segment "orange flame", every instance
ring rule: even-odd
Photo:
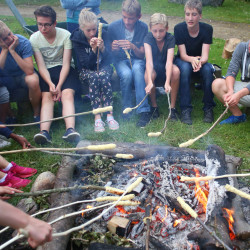
[[[207,202],[207,197],[203,190],[202,189],[199,182],[194,182],[196,183],[195,190],[195,196],[202,205],[204,210],[204,212],[206,212]],[[195,169],[194,167],[195,174],[196,172],[196,177],[200,177],[200,175],[198,169]]]
[[[85,209],[93,208],[93,206],[89,205],[87,205]],[[83,217],[85,213],[83,212],[82,213],[82,217]],[[83,211],[85,210],[81,210]]]
[[[223,208],[225,211],[223,216],[225,217],[228,222],[229,226],[229,235],[231,240],[234,240],[236,238],[233,228],[234,219],[233,217],[234,211],[232,210],[226,209],[228,208]]]
[[[185,220],[181,218],[182,219],[178,219],[174,221],[173,226],[174,227],[175,227],[181,223],[181,221]]]
[[[168,214],[167,205],[165,205],[165,217],[160,221],[164,222],[167,217]]]

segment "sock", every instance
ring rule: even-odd
[[[5,180],[7,176],[7,175],[6,173],[4,177],[0,179],[0,183],[3,183]]]
[[[4,172],[8,172],[13,166],[12,163],[9,163],[7,167],[3,169]]]
[[[109,123],[110,120],[114,120],[114,117],[112,116],[107,116],[107,120]]]

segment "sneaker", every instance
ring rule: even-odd
[[[68,128],[65,133],[62,137],[62,139],[63,139],[68,142],[73,143],[77,143],[80,139],[80,134],[72,128]]]
[[[115,120],[113,119],[115,118],[111,119],[110,119],[106,121],[110,130],[118,130],[119,128],[119,123]]]
[[[233,115],[228,118],[224,120],[219,123],[220,125],[227,124],[232,124],[244,122],[246,121],[246,114],[242,114],[241,116],[235,116]]]
[[[183,111],[182,109],[181,116],[181,122],[189,125],[192,125],[191,113],[191,109],[184,109]]]
[[[18,189],[26,186],[32,181],[27,179],[22,179],[13,175],[13,173],[9,172],[8,171],[6,178],[4,182],[0,183],[0,186],[8,186],[13,188],[17,188]]]
[[[12,166],[8,172],[11,172],[14,176],[22,178],[26,178],[31,176],[37,173],[37,170],[33,168],[23,167],[18,165],[14,162],[11,162]],[[6,173],[6,172],[1,170],[2,172]]]
[[[105,130],[105,124],[101,119],[97,119],[95,122],[94,131],[97,132],[104,132]]]
[[[170,120],[174,121],[178,121],[179,114],[178,113],[176,109],[175,108],[171,108],[171,111]]]
[[[151,107],[151,111],[150,109],[152,119],[157,119],[160,115],[159,116],[159,111],[158,107]]]
[[[34,139],[35,143],[40,144],[42,144],[51,143],[51,137],[48,132],[49,131],[43,130],[42,131],[34,136]]]
[[[211,107],[210,109],[208,109],[204,111],[204,115],[203,122],[208,123],[212,123],[214,121],[214,117],[213,110]]]
[[[144,128],[150,121],[152,115],[151,112],[143,112],[138,115],[140,116],[139,120],[136,125],[138,127]]]

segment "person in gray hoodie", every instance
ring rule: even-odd
[[[238,123],[246,121],[246,114],[243,114],[237,104],[240,104],[246,107],[250,107],[250,40],[247,42],[242,42],[238,44],[232,56],[228,70],[225,79],[219,78],[213,81],[212,88],[213,92],[222,103],[228,103],[230,111],[232,112],[232,116],[222,121],[220,124],[231,124]],[[241,81],[236,81],[237,74],[241,69]]]

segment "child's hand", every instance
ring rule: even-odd
[[[145,89],[146,93],[146,94],[150,94],[153,87],[154,87],[153,83],[149,83],[146,87]]]
[[[171,86],[169,84],[165,84],[165,91],[166,93],[170,93],[171,91]]]
[[[119,45],[119,41],[118,40],[114,40],[112,43],[112,51],[116,51],[120,49]]]
[[[133,49],[134,46],[130,41],[126,40],[119,40],[119,47],[122,47],[120,48],[125,49],[130,50],[128,49]]]
[[[97,46],[98,42],[98,38],[97,37],[93,37],[92,39],[91,37],[90,44],[90,45],[93,51],[96,53],[96,52],[98,45]]]

